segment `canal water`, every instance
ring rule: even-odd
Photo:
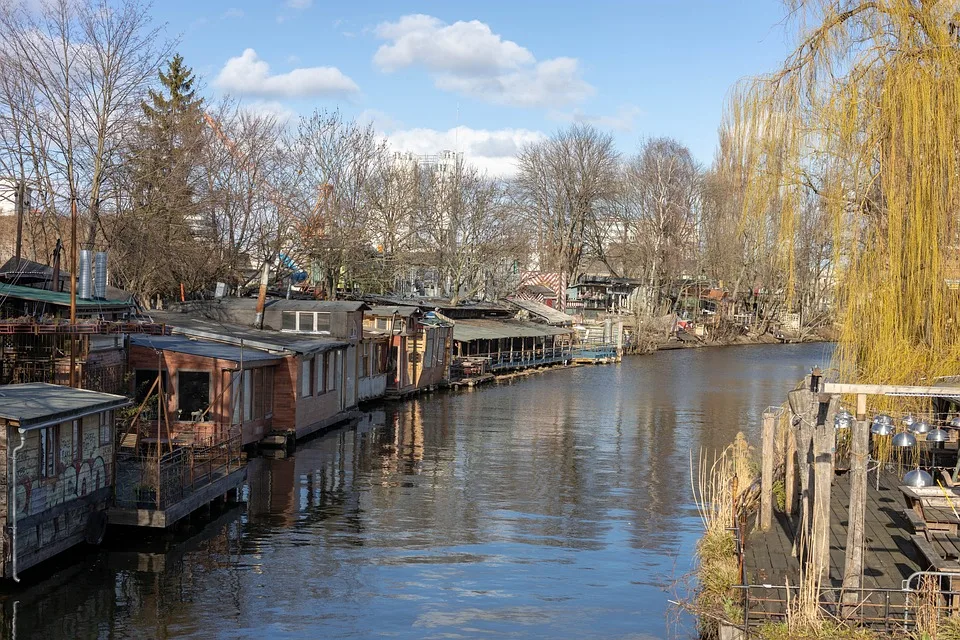
[[[755,437],[763,408],[783,401],[786,390],[812,366],[828,363],[831,346],[815,344],[673,351],[626,359],[622,364],[554,371],[501,385],[431,395],[371,411],[361,423],[305,442],[291,458],[252,460],[246,506],[219,513],[171,535],[115,534],[103,550],[76,552],[2,593],[2,636],[22,638],[532,638],[692,638],[694,625],[668,603],[684,593],[700,525],[690,493],[690,452],[723,448],[740,429]]]

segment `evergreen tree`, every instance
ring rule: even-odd
[[[136,138],[130,142],[127,166],[131,208],[128,214],[119,218],[114,233],[114,248],[118,273],[126,286],[148,300],[158,294],[176,294],[182,282],[192,291],[205,283],[205,253],[202,249],[202,226],[196,186],[203,147],[203,100],[196,95],[196,78],[179,54],[169,61],[165,70],[159,72],[159,84],[140,105],[143,116]]]

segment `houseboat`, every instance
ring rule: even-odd
[[[98,544],[103,538],[107,521],[105,514],[114,485],[115,411],[132,403],[122,396],[44,383],[26,383],[0,386],[0,493],[0,526],[7,534],[0,538],[0,576],[18,580],[18,573],[83,542]]]

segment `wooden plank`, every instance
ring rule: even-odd
[[[763,415],[762,427],[761,468],[761,492],[760,529],[765,531],[771,528],[773,508],[773,471],[775,454],[774,449],[774,440],[775,414],[766,411]]]

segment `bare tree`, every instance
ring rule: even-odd
[[[579,270],[587,243],[588,229],[595,224],[599,206],[613,196],[617,187],[618,157],[612,137],[588,125],[578,124],[559,132],[549,139],[526,146],[518,156],[518,173],[514,183],[516,197],[530,224],[530,231],[536,233],[536,249],[541,270],[558,270],[572,281]]]
[[[626,226],[634,229],[632,241],[643,247],[644,270],[649,287],[650,313],[659,304],[663,286],[671,279],[681,275],[683,270],[696,262],[696,216],[700,202],[701,171],[688,149],[676,141],[668,138],[654,138],[642,143],[639,153],[627,164],[624,196],[629,217]]]
[[[297,174],[303,177],[300,186],[305,201],[313,200],[315,204],[304,211],[304,223],[312,232],[299,239],[304,256],[323,270],[326,294],[335,298],[340,281],[348,288],[353,288],[352,278],[364,268],[374,251],[368,227],[370,218],[367,202],[370,192],[368,187],[386,150],[385,142],[377,136],[371,125],[362,126],[355,122],[345,120],[339,111],[329,112],[317,111],[310,118],[301,119],[294,147]]]

